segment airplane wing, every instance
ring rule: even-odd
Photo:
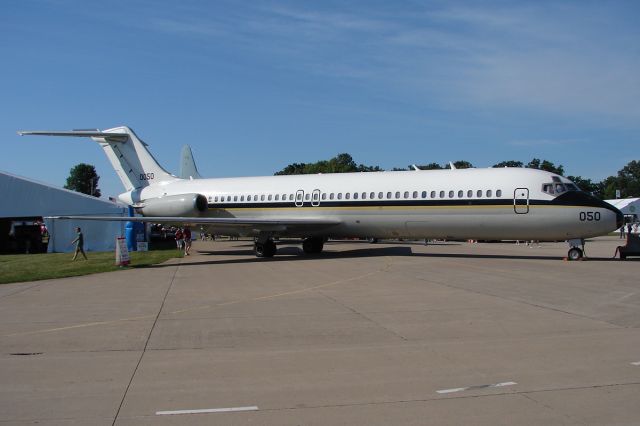
[[[256,231],[284,231],[294,229],[319,229],[332,226],[339,225],[342,221],[334,219],[317,219],[313,218],[287,219],[247,218],[227,218],[205,217],[185,217],[163,216],[131,217],[111,216],[51,216],[44,219],[67,220],[84,220],[138,222],[167,223],[198,224],[207,225],[212,225],[221,228],[227,228],[231,229],[244,228]]]
[[[125,142],[129,136],[127,133],[113,133],[103,132],[96,130],[75,130],[71,131],[20,131],[17,133],[21,136],[28,135],[55,136],[76,137],[86,137],[103,138],[115,142]]]

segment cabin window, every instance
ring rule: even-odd
[[[361,195],[361,199],[366,199],[367,197],[367,193],[365,192],[364,191]]]
[[[232,197],[230,195],[228,196],[227,197],[227,201],[230,202]]]
[[[314,200],[312,201],[318,201],[319,199],[319,194],[318,192],[314,192],[313,195],[312,199]]]
[[[473,192],[472,190],[468,190],[467,192],[467,196],[468,198],[472,198],[473,196]]]
[[[265,201],[265,196],[263,193],[260,197],[261,202],[262,201]]]
[[[487,198],[491,198],[492,194],[492,190],[487,190],[486,192],[486,196]]]
[[[391,199],[392,197],[392,192],[387,192],[386,197],[387,199]]]
[[[245,196],[243,194],[240,198],[240,201],[243,202],[244,202],[244,200]]]
[[[395,198],[398,199],[400,199],[401,195],[401,194],[398,190],[395,194]]]
[[[276,194],[274,199],[275,201],[279,201],[279,194]]]
[[[322,200],[326,200],[327,196],[327,195],[326,193],[322,193],[321,198]]]
[[[247,196],[247,201],[251,201],[252,200],[252,196],[250,195]]]
[[[449,191],[448,196],[449,194],[449,198],[453,198],[454,196],[454,191]]]
[[[439,196],[441,198],[445,198],[445,191],[440,191]]]
[[[305,195],[305,200],[308,201],[310,200],[310,195],[311,194],[307,193]]]
[[[496,197],[500,198],[501,196],[502,198],[502,190],[497,190],[496,193]]]
[[[350,195],[351,197],[350,193],[346,192],[348,193],[345,193],[345,199],[350,199]]]
[[[215,203],[216,202],[218,202],[218,198],[216,195],[214,198]]]
[[[482,190],[477,190],[477,196],[478,198],[482,198],[483,193]]]
[[[357,192],[353,194],[353,199],[358,199],[359,194]]]
[[[372,192],[368,195],[371,196],[368,198],[373,199],[375,198],[375,194],[376,193]]]
[[[332,200],[334,199],[334,193],[330,193],[329,195],[329,199]]]
[[[464,194],[465,193],[461,190],[459,190],[458,193],[458,198],[463,198]]]
[[[272,194],[268,194],[268,198],[267,196],[268,201],[272,201]]]
[[[436,191],[431,191],[431,198],[436,198]]]
[[[293,194],[289,194],[289,201],[293,201],[294,200],[294,196]]]
[[[560,194],[564,192],[565,192],[565,188],[563,184],[559,183],[556,183],[555,185],[555,189],[556,193]]]
[[[337,193],[337,199],[340,200],[342,199],[342,193]]]
[[[421,197],[423,198],[427,198],[427,191],[422,191]]]
[[[403,193],[405,199],[408,199],[410,194],[409,195],[409,191],[405,191],[404,194]]]

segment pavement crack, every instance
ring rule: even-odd
[[[147,350],[148,345],[166,301],[168,295],[175,281],[178,270],[180,269],[181,263],[177,264],[166,291],[151,328],[146,339],[144,348],[143,349],[126,388],[113,420],[112,426],[115,426],[127,395],[130,388],[140,366],[143,358]]]

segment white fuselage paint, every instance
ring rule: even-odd
[[[504,239],[561,240],[601,235],[616,229],[616,211],[597,204],[589,205],[553,204],[558,194],[543,191],[544,184],[571,183],[567,179],[545,171],[521,168],[474,169],[299,175],[186,180],[178,179],[158,183],[121,195],[123,202],[134,203],[159,197],[191,193],[203,194],[209,201],[209,208],[201,216],[216,217],[302,219],[334,219],[340,221],[340,225],[311,231],[307,228],[298,234],[293,228],[277,234],[285,236],[376,237],[383,238],[398,237],[502,240]],[[245,228],[236,230],[242,234],[253,234]],[[294,204],[296,195],[301,193],[302,201]],[[229,233],[229,227],[220,232]],[[216,232],[215,225],[209,229]]]

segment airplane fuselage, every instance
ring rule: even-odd
[[[121,199],[131,204],[187,193],[200,194],[207,199],[207,209],[199,214],[204,217],[287,219],[332,219],[339,223],[330,227],[273,230],[274,235],[307,237],[314,236],[396,238],[400,237],[499,240],[506,239],[559,240],[597,236],[616,229],[620,216],[615,208],[579,190],[568,179],[545,171],[521,168],[476,169],[328,174],[184,180],[180,179],[147,186],[140,190],[122,194]],[[249,234],[257,234],[247,227],[217,229],[215,225],[206,225],[211,232]]]

